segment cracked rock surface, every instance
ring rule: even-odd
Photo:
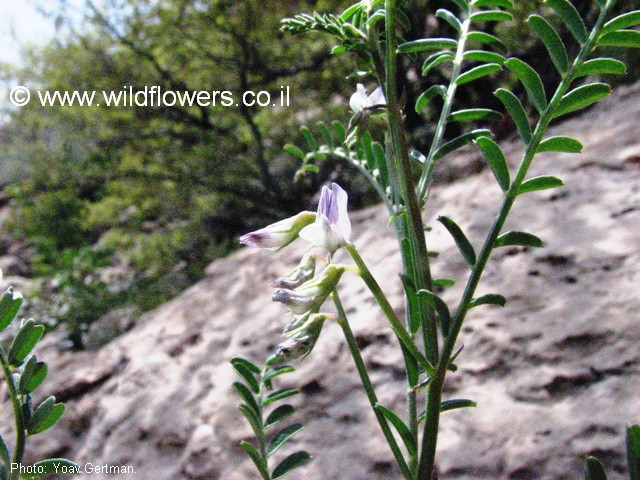
[[[466,346],[456,362],[460,369],[449,376],[444,398],[471,398],[479,408],[446,412],[442,416],[438,462],[441,479],[582,479],[585,455],[599,456],[612,480],[625,479],[624,428],[640,419],[640,121],[639,85],[618,90],[598,107],[553,128],[549,135],[573,135],[586,146],[582,155],[544,153],[535,160],[529,175],[557,175],[565,181],[562,188],[524,195],[518,199],[506,227],[511,230],[526,230],[544,239],[543,249],[501,248],[493,254],[477,293],[501,293],[509,300],[505,308],[482,306],[471,311],[459,339]],[[277,254],[246,249],[210,265],[205,278],[171,302],[144,316],[133,329],[95,352],[57,352],[53,336],[38,354],[50,363],[50,377],[41,389],[68,401],[64,419],[47,435],[30,439],[29,457],[66,456],[81,464],[133,465],[136,475],[91,475],[91,479],[126,478],[145,480],[252,480],[258,477],[237,442],[250,438],[250,430],[235,407],[239,402],[230,385],[236,378],[227,360],[240,355],[261,363],[273,350],[288,316],[282,306],[270,302],[272,281],[294,267],[305,247],[296,244]],[[315,458],[308,466],[292,474],[290,479],[339,480],[399,479],[399,475],[368,406],[338,326],[327,323],[315,349],[281,385],[301,387],[303,393],[291,399],[299,409],[291,421],[303,421],[306,429],[277,456],[305,447]],[[437,214],[455,218],[478,249],[500,202],[500,191],[488,169],[449,184],[434,187],[426,222],[434,228],[427,236],[430,249],[441,253],[433,263],[434,276],[456,279],[457,284],[441,294],[453,309],[469,272],[448,234],[435,220]],[[397,341],[364,286],[357,278],[346,273],[339,290],[381,402],[401,414],[404,410],[404,383]],[[398,274],[400,258],[382,206],[354,214],[354,242],[400,313],[403,305]],[[504,145],[510,164],[514,167],[522,147],[515,142]],[[455,158],[454,166],[478,160],[479,153],[470,151]]]

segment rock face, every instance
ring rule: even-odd
[[[603,461],[612,479],[625,478],[624,426],[640,420],[640,119],[639,86],[621,89],[597,108],[552,130],[553,135],[573,135],[586,145],[583,155],[544,153],[537,158],[529,175],[552,174],[563,178],[565,187],[521,196],[516,203],[507,228],[528,230],[546,241],[543,249],[502,248],[491,259],[477,294],[499,292],[509,300],[506,308],[480,306],[471,312],[459,340],[466,346],[457,362],[459,371],[450,375],[445,398],[471,398],[479,407],[443,413],[438,462],[442,479],[581,479],[585,455],[594,454]],[[50,435],[30,440],[30,457],[66,456],[82,464],[131,465],[136,473],[116,475],[93,474],[91,478],[155,480],[197,479],[246,480],[259,478],[237,443],[250,436],[250,430],[237,410],[238,399],[229,386],[236,378],[227,361],[238,354],[260,363],[272,352],[287,317],[283,307],[270,301],[272,281],[296,265],[304,246],[295,244],[277,255],[248,249],[211,264],[204,279],[171,302],[146,315],[135,328],[95,352],[57,352],[53,336],[38,354],[50,362],[50,377],[42,390],[68,402],[68,413]],[[299,409],[294,418],[307,426],[292,444],[307,449],[316,458],[290,477],[323,480],[399,479],[389,451],[380,434],[337,325],[327,324],[314,351],[282,385],[300,387],[303,393],[292,399]],[[435,228],[428,235],[429,247],[441,254],[433,263],[434,275],[454,278],[458,284],[442,293],[453,308],[469,272],[447,233],[434,219],[441,214],[455,218],[476,246],[480,244],[499,206],[500,192],[488,169],[449,185],[434,188],[426,222]],[[346,274],[339,289],[381,402],[401,413],[404,408],[404,384],[397,341],[360,279]],[[377,207],[354,215],[354,241],[398,311],[403,307],[398,276],[400,258],[383,208]],[[516,143],[504,146],[513,166],[522,146]],[[470,162],[478,156],[475,152],[466,155]]]

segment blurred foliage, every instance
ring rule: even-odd
[[[111,306],[132,302],[144,311],[159,305],[201,277],[208,262],[234,249],[239,234],[260,227],[286,215],[308,208],[321,183],[338,178],[350,193],[351,208],[370,204],[374,196],[354,169],[336,160],[323,163],[321,172],[292,182],[298,161],[281,150],[285,143],[300,143],[299,126],[331,118],[348,119],[347,99],[360,79],[345,77],[351,66],[331,57],[328,38],[290,36],[279,31],[279,19],[301,11],[336,11],[352,2],[341,0],[297,1],[112,0],[98,4],[85,2],[85,19],[81,24],[64,8],[65,2],[47,4],[60,29],[58,37],[45,48],[26,52],[23,66],[0,69],[4,78],[36,90],[120,91],[131,86],[134,92],[153,86],[175,91],[231,91],[237,100],[245,90],[266,90],[277,96],[284,85],[291,87],[291,107],[135,107],[41,107],[34,101],[20,109],[5,109],[0,130],[4,166],[11,166],[15,175],[7,191],[12,198],[11,215],[4,225],[14,238],[31,246],[30,265],[34,275],[59,279],[55,290],[65,302],[75,295],[83,300],[72,309],[77,317],[57,316],[79,334]],[[510,48],[542,72],[550,72],[544,83],[556,83],[547,55],[523,21],[530,13],[543,8],[541,0],[516,1],[516,21],[504,24],[497,33],[508,40]],[[403,4],[411,14],[406,39],[446,35],[448,26],[425,12],[452,5],[446,0],[421,1],[408,0]],[[407,58],[400,82],[411,101],[447,73],[434,68],[425,81],[415,74],[421,67]],[[460,109],[472,104],[502,109],[492,95],[494,78],[486,77],[461,93]],[[432,127],[429,117],[407,112],[409,128],[417,147],[427,143]],[[108,267],[134,272],[118,285],[94,278],[94,270]],[[573,2],[591,20],[591,0]],[[620,9],[638,8],[640,1],[620,2]],[[507,124],[501,132],[506,135],[513,131]],[[637,70],[628,76],[629,80],[639,77]],[[567,31],[562,36],[571,45]]]

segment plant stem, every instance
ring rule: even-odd
[[[432,281],[420,205],[415,190],[406,140],[403,128],[402,114],[398,102],[397,71],[396,0],[385,0],[385,6],[386,18],[385,22],[386,30],[386,83],[385,88],[389,121],[389,128],[392,144],[393,167],[398,176],[398,184],[407,214],[407,231],[412,253],[411,263],[415,268],[415,276],[413,280],[417,290],[423,289],[432,290]],[[423,337],[426,357],[433,365],[438,359],[438,336],[434,313],[432,308],[428,307],[419,313],[423,330]]]
[[[445,100],[427,158],[418,186],[418,196],[421,206],[426,203],[428,196],[431,177],[435,163],[433,160],[435,154],[440,147],[442,143],[449,115],[453,105],[457,88],[457,81],[461,73],[463,60],[467,37],[470,26],[470,18],[466,18],[462,24],[455,57],[453,63],[453,67],[450,82],[447,91]]]
[[[437,365],[437,374],[430,386],[429,391],[418,479],[427,480],[433,471],[440,413],[439,409],[446,372],[450,358],[474,294],[488,260],[503,226],[517,196],[520,187],[525,178],[532,161],[560,102],[574,80],[576,73],[596,46],[597,39],[608,15],[617,0],[608,0],[599,17],[590,35],[570,69],[564,76],[550,102],[539,120],[519,166],[517,172],[491,228],[467,283],[458,308],[452,322],[451,330],[444,343],[441,356]]]
[[[270,477],[267,460],[264,425],[264,410],[262,405],[264,394],[264,390],[265,386],[262,380],[267,372],[268,368],[269,367],[265,366],[261,374],[261,379],[259,385],[258,399],[259,413],[259,419],[261,427],[262,427],[259,436],[258,434],[259,451],[261,458],[264,459],[264,469],[265,471],[261,473],[264,477],[266,473],[266,478],[263,480],[270,480]]]
[[[348,321],[336,288],[333,292],[332,295],[338,314],[338,322],[343,331],[344,335],[357,369],[368,399],[384,435],[401,470],[404,478],[407,480],[412,480],[412,474],[404,458],[396,440],[383,414],[379,412],[376,407],[379,402],[354,336]]]
[[[8,364],[4,351],[0,347],[0,364],[7,383],[8,391],[13,408],[16,432],[16,443],[12,460],[12,463],[21,464],[24,454],[26,439],[26,427],[22,412],[22,408],[16,388],[13,379],[12,373]],[[18,478],[19,474],[19,470],[10,470],[10,479]]]
[[[398,337],[402,344],[426,370],[428,374],[434,373],[434,368],[418,349],[410,335],[402,324],[380,287],[361,257],[355,248],[352,244],[347,244],[346,248],[351,255],[359,270],[359,274],[369,288],[391,325],[391,327]]]

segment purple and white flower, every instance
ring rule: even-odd
[[[352,110],[357,114],[361,112],[365,109],[380,105],[386,105],[386,100],[382,88],[378,87],[368,96],[364,84],[358,83],[356,92],[350,97],[349,103]]]
[[[330,190],[327,186],[323,186],[317,212],[314,223],[306,226],[299,232],[299,236],[313,245],[325,249],[332,254],[338,249],[350,241],[351,231],[351,225],[347,211],[348,194],[337,184],[333,183]]]
[[[316,218],[316,214],[308,211],[304,211],[296,215],[280,221],[258,230],[243,235],[239,240],[241,244],[251,247],[272,250],[278,250],[286,246],[295,240],[303,228],[313,223]]]

